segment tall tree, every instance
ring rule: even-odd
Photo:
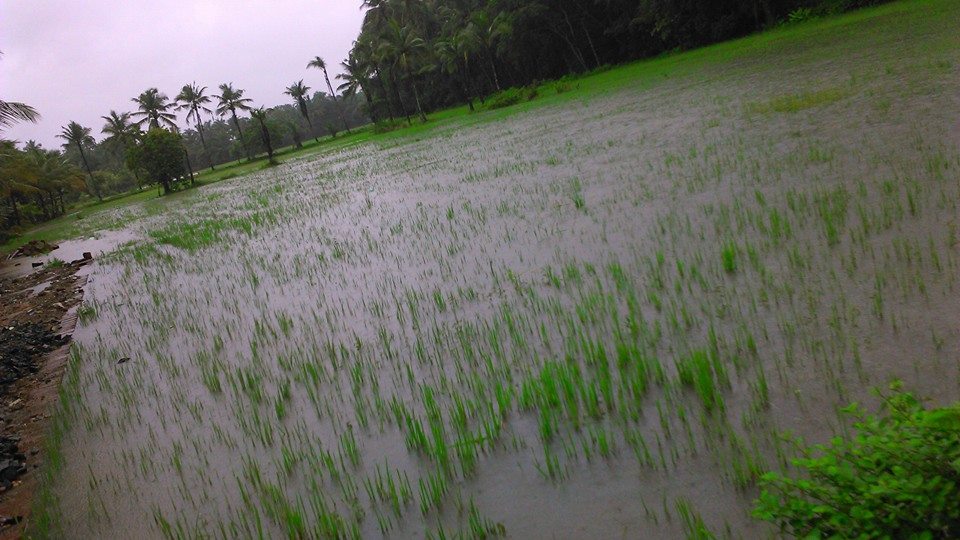
[[[144,169],[157,182],[161,185],[165,194],[170,193],[175,183],[187,173],[183,157],[184,149],[180,136],[177,132],[156,128],[148,131],[137,146],[133,147],[127,156],[131,166]]]
[[[389,25],[389,29],[381,48],[381,54],[399,68],[410,84],[414,96],[418,114],[422,122],[426,122],[427,118],[422,108],[419,91],[414,71],[416,66],[417,56],[427,49],[426,41],[415,35],[410,26],[401,26],[392,20]]]
[[[251,109],[251,99],[243,97],[244,90],[233,88],[232,83],[224,83],[219,86],[220,94],[215,96],[219,102],[216,111],[218,115],[222,116],[230,112],[234,126],[248,161],[252,159],[248,148],[243,138],[243,135],[237,115],[237,111],[247,111]]]
[[[24,152],[19,151],[15,146],[14,142],[0,139],[0,197],[6,200],[9,207],[9,214],[0,214],[4,219],[4,224],[10,224],[17,225],[21,224],[21,217],[18,204],[37,191],[31,180],[34,174],[29,162],[25,157]]]
[[[108,116],[101,117],[105,122],[100,132],[108,136],[103,142],[114,147],[124,155],[135,145],[140,133],[139,127],[131,121],[131,114],[127,112],[118,113],[112,109]],[[140,175],[135,167],[132,171],[136,179],[139,187],[140,183]]]
[[[211,98],[205,95],[206,87],[201,87],[194,82],[183,86],[180,92],[175,99],[177,103],[176,110],[186,110],[187,114],[186,118],[188,122],[194,122],[206,157],[211,170],[216,170],[209,153],[204,135],[202,121],[201,112],[212,113],[212,110],[205,105],[211,102]]]
[[[294,100],[301,114],[307,121],[311,133],[314,133],[314,131],[307,104],[306,97],[311,87],[304,85],[302,78],[301,80],[291,85],[285,90],[284,94],[291,96]],[[319,142],[319,138],[315,139]]]
[[[140,117],[137,123],[138,127],[148,122],[150,129],[165,127],[175,127],[176,115],[170,111],[172,105],[166,95],[162,93],[156,88],[150,88],[130,100],[138,105],[138,110],[132,113],[132,116]]]
[[[341,65],[344,69],[344,73],[338,74],[336,78],[344,82],[338,86],[338,90],[346,97],[350,97],[355,95],[359,92],[363,94],[367,103],[368,113],[375,121],[377,119],[371,94],[366,88],[370,81],[369,70],[368,66],[351,54]]]
[[[27,158],[34,171],[34,185],[38,190],[34,196],[35,201],[44,213],[47,219],[51,219],[65,212],[64,194],[70,190],[82,190],[85,185],[82,171],[74,165],[68,162],[60,152],[36,148],[25,152]]]
[[[309,62],[307,66],[309,68],[315,68],[320,70],[323,72],[327,87],[329,91],[332,98],[336,101],[336,95],[334,92],[329,78],[325,61],[321,57],[317,56]]]
[[[267,151],[269,163],[275,164],[274,152],[270,136],[269,130],[266,124],[267,116],[267,112],[262,106],[251,110],[251,116],[258,122],[260,129],[260,133],[262,141]]]
[[[98,200],[102,201],[102,195],[98,185],[93,176],[91,168],[83,147],[93,145],[95,142],[91,134],[91,129],[83,126],[72,120],[68,125],[63,127],[61,132],[58,136],[66,141],[64,146],[75,145],[78,150],[82,161],[89,178],[89,186]]]
[[[338,103],[338,98],[332,86],[328,73],[325,61],[319,56],[317,56],[307,64],[307,68],[314,68],[322,70],[328,90],[336,106]],[[341,108],[337,105],[337,109],[341,122],[348,133],[350,132],[349,127],[343,115]]]

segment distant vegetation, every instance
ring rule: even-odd
[[[680,0],[590,0],[361,0],[366,11],[362,29],[337,78],[342,82],[335,91],[323,58],[315,57],[305,67],[322,71],[327,92],[314,92],[300,80],[285,88],[293,103],[262,110],[258,117],[242,117],[253,109],[253,101],[231,83],[219,84],[219,95],[194,82],[183,86],[173,99],[155,87],[132,99],[137,108],[130,112],[109,111],[100,132],[106,137],[95,141],[91,127],[72,122],[63,128],[63,149],[50,151],[29,140],[22,149],[7,141],[0,155],[0,200],[0,239],[14,229],[56,217],[70,204],[87,197],[98,199],[164,182],[136,165],[131,152],[144,141],[145,129],[168,129],[177,134],[184,150],[185,172],[267,154],[272,163],[274,148],[301,146],[304,139],[337,134],[372,120],[378,122],[377,131],[385,131],[414,116],[425,122],[429,111],[465,102],[472,111],[478,99],[489,110],[536,98],[534,82],[597,70],[611,64],[717,42],[780,24],[794,22],[880,2],[876,0],[767,0],[707,2]],[[40,115],[26,104],[0,101],[0,129],[17,121],[36,121]],[[181,131],[177,123],[178,110],[189,127]],[[803,105],[773,103],[770,107]]]
[[[525,92],[508,88],[526,86],[535,82],[599,69],[605,66],[677,50],[688,49],[737,37],[782,23],[793,23],[880,2],[876,0],[731,0],[703,2],[681,0],[363,0],[367,10],[361,32],[343,66],[341,91],[347,96],[362,92],[373,120],[419,115],[423,120],[425,111],[466,102],[473,109],[473,101],[498,92],[495,108],[523,100]]]

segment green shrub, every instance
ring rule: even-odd
[[[514,105],[526,101],[534,100],[539,94],[535,85],[530,86],[509,88],[496,93],[489,97],[485,103],[485,108],[489,110],[502,108]]]
[[[899,383],[894,383],[892,396],[882,396],[884,404],[881,415],[868,415],[855,404],[843,410],[856,419],[854,438],[834,438],[829,445],[819,445],[804,451],[804,456],[793,464],[806,474],[796,478],[774,473],[764,474],[761,483],[763,489],[753,508],[755,517],[776,523],[784,533],[807,538],[957,538],[960,534],[960,404],[928,411],[912,394],[901,392]]]
[[[788,14],[787,21],[790,24],[801,23],[816,18],[816,16],[811,8],[802,7],[794,10]]]
[[[382,120],[377,122],[376,122],[373,128],[373,132],[378,134],[390,132],[399,129],[405,125],[402,120]]]

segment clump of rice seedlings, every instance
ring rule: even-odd
[[[824,227],[824,232],[829,246],[833,246],[840,242],[840,233],[846,222],[849,195],[843,187],[839,187],[826,193],[817,194],[816,200],[818,208],[818,212]]]
[[[580,179],[575,177],[572,181],[570,187],[570,196],[576,209],[581,210],[587,206],[583,195],[582,186]]]
[[[708,528],[700,515],[694,508],[693,504],[686,498],[682,496],[675,499],[675,508],[684,530],[685,537],[689,540],[714,540],[716,537]]]
[[[97,310],[93,304],[88,302],[84,302],[78,307],[77,312],[78,319],[82,322],[86,323],[96,318],[97,314]]]
[[[434,471],[421,478],[418,480],[419,496],[419,507],[422,514],[425,515],[433,509],[440,509],[449,490],[449,484],[446,475],[441,471]]]
[[[738,249],[735,243],[730,240],[723,245],[721,252],[721,260],[724,271],[731,274],[736,272],[738,267],[737,258]]]
[[[714,368],[714,362],[711,362],[710,355],[704,350],[695,350],[678,359],[677,366],[679,380],[682,385],[693,388],[707,412],[724,409],[724,399],[720,393],[718,380]]]

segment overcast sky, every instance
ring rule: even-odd
[[[33,138],[49,148],[61,145],[55,136],[68,121],[75,120],[90,128],[99,141],[103,117],[112,109],[122,112],[135,108],[130,99],[149,87],[156,87],[172,99],[184,84],[195,81],[214,94],[219,83],[232,82],[258,105],[274,106],[288,101],[283,88],[302,78],[313,90],[326,90],[321,71],[304,69],[308,61],[318,54],[326,60],[334,87],[338,82],[333,78],[359,32],[362,16],[359,0],[125,0],[0,0],[0,97],[7,101],[20,101],[35,107],[43,116],[37,124],[19,124],[4,131],[4,138],[26,141]]]

